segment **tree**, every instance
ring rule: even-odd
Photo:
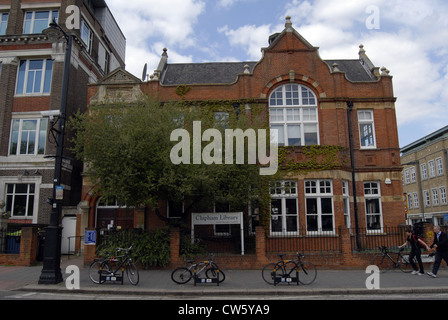
[[[210,208],[214,201],[227,201],[233,210],[243,210],[252,197],[257,197],[267,187],[272,176],[261,176],[258,163],[248,164],[249,151],[251,147],[246,139],[244,154],[246,160],[244,164],[237,164],[236,155],[232,155],[234,161],[230,164],[219,164],[193,163],[198,150],[192,142],[182,149],[174,147],[181,145],[180,139],[173,141],[172,133],[179,128],[186,134],[184,139],[197,137],[197,132],[192,131],[199,120],[203,131],[208,128],[218,129],[222,137],[226,137],[226,129],[267,129],[266,117],[258,116],[248,119],[230,102],[224,102],[207,105],[198,105],[182,102],[161,103],[150,97],[145,97],[134,103],[117,102],[91,106],[88,114],[77,114],[69,120],[69,126],[75,133],[73,150],[77,158],[85,162],[85,174],[94,186],[94,190],[106,198],[116,197],[119,202],[133,207],[150,206],[157,212],[161,200],[178,202],[185,201],[185,212],[197,207]],[[219,158],[219,151],[223,156],[226,147],[224,139],[211,135],[207,141],[200,140],[200,151],[212,158]],[[173,163],[173,153],[179,157],[187,155],[190,161],[177,164]],[[219,110],[229,113],[215,113]]]

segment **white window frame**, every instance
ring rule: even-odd
[[[84,44],[85,44],[86,50],[90,55],[91,53],[93,41],[93,33],[92,29],[87,22],[83,19],[81,19],[80,34],[81,39]],[[85,38],[87,37],[88,39]],[[88,31],[88,35],[87,33]]]
[[[424,203],[425,207],[430,207],[431,205],[431,201],[430,194],[428,190],[424,190],[423,192],[424,198]]]
[[[405,169],[405,184],[410,184],[410,174],[409,169]]]
[[[429,173],[429,177],[432,178],[436,176],[435,165],[434,160],[430,160],[428,161]]]
[[[408,207],[409,209],[413,209],[413,195],[414,194],[410,193],[408,195]]]
[[[419,200],[417,192],[414,192],[413,195],[414,204],[413,205],[414,208],[419,208]]]
[[[49,16],[47,20],[48,23],[47,28],[53,20],[53,16],[54,17],[56,22],[58,22],[59,14],[59,10],[36,10],[34,11],[27,11],[24,13],[23,32],[25,34],[42,34],[41,30],[38,32],[35,31],[35,22],[38,20],[42,20],[40,19],[36,19],[36,13],[44,12],[48,12],[48,16]],[[30,32],[26,32],[26,25],[28,21],[30,24]],[[27,19],[27,15],[31,13],[32,16],[30,21]],[[55,13],[56,13],[56,17],[55,18]]]
[[[279,128],[278,137],[283,137],[283,142],[279,142],[279,146],[291,146],[289,145],[302,146],[315,144],[320,145],[319,128],[318,101],[316,95],[309,87],[294,83],[278,86],[271,94],[269,98],[270,122],[271,131],[276,129],[272,127],[282,127],[282,129]],[[294,132],[300,135],[300,144],[289,144],[289,133],[288,126],[291,128],[299,126],[300,132]],[[316,143],[308,143],[306,137],[307,133],[311,133],[316,135],[315,139]],[[311,132],[307,132],[307,130],[314,130]]]
[[[25,117],[17,118],[13,117],[11,121],[11,126],[9,139],[8,156],[45,156],[47,144],[48,124],[48,119],[44,118],[29,118]],[[26,133],[23,129],[23,123],[26,121],[36,121],[36,128],[34,132],[34,150],[32,153],[28,153],[23,154],[20,152],[21,148],[21,143],[23,136]],[[19,126],[18,130],[17,143],[15,153],[11,153],[12,151],[13,139],[14,123],[19,121]],[[45,134],[43,138],[43,153],[39,153],[40,141],[40,135],[44,133]],[[27,151],[29,144],[30,140],[29,135],[32,131],[30,130],[25,130],[28,135],[27,144]],[[45,130],[41,130],[41,125],[45,122]]]
[[[9,14],[6,12],[0,12],[0,35],[6,35],[6,32],[9,18]]]
[[[373,110],[366,110],[362,109],[364,110],[358,110],[358,125],[359,133],[360,149],[376,149],[377,146],[376,143],[375,125],[374,120],[374,114]],[[371,130],[368,135],[364,135],[361,133],[365,130],[362,129],[369,125]],[[369,145],[363,145],[363,140],[366,141],[366,139],[362,137],[364,136],[365,137],[370,136],[373,141],[369,141]]]
[[[431,188],[432,196],[432,202],[434,206],[438,206],[439,204],[439,199],[438,190],[437,188],[433,188],[432,190]]]
[[[298,202],[298,196],[297,181],[289,180],[282,181],[276,181],[271,183],[270,190],[270,195],[271,199],[280,200],[281,208],[281,214],[274,214],[272,204],[270,210],[271,210],[270,233],[271,236],[292,235],[299,235],[299,221],[298,217],[299,213]],[[292,213],[287,213],[287,200],[293,201],[295,202],[296,212]],[[293,220],[295,216],[295,223],[297,230],[295,231],[288,231],[287,224],[289,218]],[[272,221],[276,220],[281,219],[281,231],[273,231],[273,226]]]
[[[380,181],[365,181],[363,184],[365,203],[366,227],[368,233],[383,232],[383,216],[382,207],[381,190]],[[373,228],[369,227],[369,216],[379,216],[379,228]],[[370,212],[368,205],[368,200],[378,200],[378,206],[379,212]]]
[[[416,170],[415,166],[414,166],[410,168],[410,179],[411,183],[415,183],[416,181]]]
[[[447,204],[447,200],[446,187],[439,187],[440,193],[440,201],[441,205],[445,205]]]
[[[443,161],[441,157],[435,159],[436,163],[436,168],[438,177],[439,176],[443,176],[444,172],[443,163]]]
[[[428,178],[427,166],[426,163],[422,163],[421,166],[421,174],[422,180],[427,180]]]
[[[38,219],[38,215],[40,194],[40,189],[45,187],[42,183],[42,176],[18,176],[20,177],[14,176],[16,177],[0,177],[0,194],[4,195],[3,201],[7,202],[7,184],[35,184],[34,198],[33,215],[31,216],[14,216],[10,218],[17,220],[32,220],[32,223],[37,223]],[[7,212],[10,210],[6,208]]]
[[[305,186],[305,196],[306,218],[306,222],[307,234],[311,235],[316,234],[324,234],[326,235],[331,234],[335,234],[335,219],[334,204],[333,185],[333,181],[329,179],[322,179],[318,180],[312,179],[310,180],[305,180],[304,184]],[[323,218],[331,215],[332,230],[323,230]],[[324,199],[329,199],[331,203],[331,214],[322,212],[323,208],[322,201]],[[313,218],[314,216],[317,220],[317,230],[309,230],[308,218]],[[308,202],[311,198],[316,200],[316,212],[310,213],[309,211]]]
[[[51,59],[38,59],[27,59],[21,60],[17,69],[17,73],[15,91],[15,96],[34,96],[49,95],[51,94],[51,90],[53,78],[54,64]],[[47,64],[51,61],[51,73],[49,81],[49,87],[48,91],[44,91],[45,86],[45,82],[47,75]],[[30,70],[30,65],[31,61],[42,61],[42,69],[37,70]],[[19,86],[20,72],[23,70],[20,70],[22,63],[25,63],[25,66],[23,82],[23,86],[20,88],[22,92],[19,93]],[[33,88],[32,92],[27,92],[28,86],[28,79],[32,72],[34,79],[33,84]],[[40,82],[40,91],[35,92],[36,81],[38,78],[35,73],[41,71]]]
[[[343,179],[342,184],[343,206],[344,212],[344,218],[345,226],[348,228],[352,227],[351,226],[350,206],[350,197],[349,182]]]

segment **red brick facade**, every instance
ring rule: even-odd
[[[405,222],[402,199],[400,155],[392,80],[388,70],[375,67],[365,53],[364,48],[360,45],[359,60],[324,60],[319,57],[318,49],[309,44],[291,25],[288,18],[284,31],[271,37],[269,46],[264,49],[261,61],[236,64],[169,64],[166,50],[158,67],[148,81],[142,82],[124,71],[118,71],[96,85],[90,86],[88,95],[92,103],[98,103],[109,97],[107,92],[121,91],[131,102],[137,91],[149,96],[157,96],[160,101],[179,100],[183,99],[194,102],[215,101],[248,101],[264,108],[265,114],[269,115],[271,94],[279,87],[289,84],[299,84],[312,91],[317,99],[318,142],[320,146],[339,146],[337,166],[304,172],[293,172],[285,179],[297,182],[297,199],[298,225],[306,235],[310,217],[307,202],[306,181],[331,181],[332,221],[333,231],[349,227],[369,228],[371,212],[366,212],[367,208],[375,205],[369,200],[372,195],[376,196],[380,218],[377,222],[377,232],[384,227],[397,226]],[[361,110],[367,111],[367,115],[372,115],[371,126],[375,132],[371,134],[372,145],[366,148],[361,141]],[[141,220],[145,229],[159,228],[164,225],[149,209],[147,213],[141,211],[135,214],[134,221]],[[95,227],[95,201],[89,197],[89,183],[85,180],[83,199],[88,202],[83,219],[89,220],[89,227]],[[305,146],[287,147],[287,159],[299,163],[305,160]],[[267,240],[257,231],[256,236],[257,258],[260,264],[266,260],[262,248]],[[240,68],[234,74],[234,80],[218,82],[220,74],[236,67]],[[176,93],[179,86],[186,86],[190,89],[184,96]],[[344,214],[344,207],[349,204],[349,219]],[[350,241],[350,233],[344,234],[343,243]],[[250,105],[246,109],[246,115],[251,116]],[[352,150],[350,143],[350,132],[352,136]],[[349,104],[353,105],[350,112]],[[368,190],[369,186],[375,189]]]

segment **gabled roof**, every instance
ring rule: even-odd
[[[258,62],[220,62],[169,64],[167,52],[165,48],[160,63],[152,78],[159,81],[163,85],[186,85],[221,84],[232,84],[236,82],[241,74],[246,73],[253,74],[253,71]],[[335,70],[334,65],[337,64],[337,70],[345,73],[347,80],[354,82],[374,82],[379,81],[375,73],[378,69],[371,62],[366,55],[362,45],[360,45],[359,59],[347,60],[323,60],[328,64],[330,72]],[[292,26],[290,17],[286,17],[285,29],[280,33],[273,34],[269,38],[269,48],[262,48],[262,51],[277,50],[277,47],[282,45],[282,38],[289,34],[295,35],[298,41],[293,44],[300,50],[318,51],[318,48],[313,46],[296,31]]]

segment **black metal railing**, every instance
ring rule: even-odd
[[[391,248],[399,246],[405,243],[406,239],[405,226],[396,226],[394,227],[384,227],[380,229],[372,230],[365,228],[358,228],[358,232],[355,231],[355,229],[351,229],[351,242],[352,250],[361,252],[372,251],[376,251],[381,246],[385,246]]]
[[[302,227],[298,232],[282,234],[280,233],[267,232],[266,237],[266,253],[287,252],[341,252],[342,248],[341,247],[340,233],[337,229],[331,230],[321,230],[309,231]]]

